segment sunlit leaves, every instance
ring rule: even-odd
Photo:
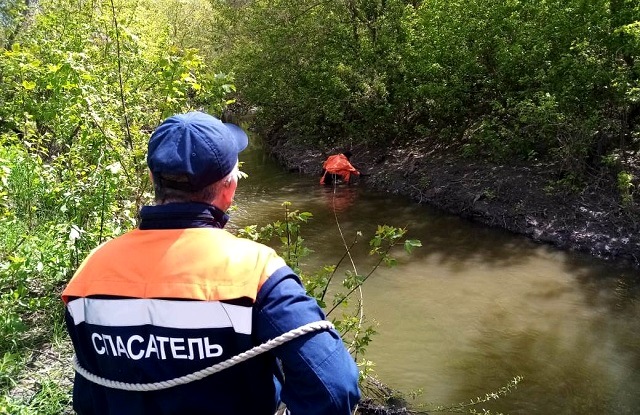
[[[366,140],[370,144],[426,137],[435,144],[452,144],[466,156],[484,157],[498,161],[547,159],[576,174],[586,171],[593,148],[605,151],[630,143],[627,134],[638,137],[637,119],[624,115],[638,112],[638,74],[640,8],[634,1],[478,1],[453,1],[425,0],[407,5],[406,1],[296,2],[281,0],[265,2],[255,1],[228,9],[228,23],[234,27],[235,48],[222,51],[221,63],[237,70],[242,96],[254,106],[266,126],[285,124],[290,135],[330,148]]]
[[[37,83],[25,80],[23,81],[22,82],[22,87],[26,90],[31,90],[35,89]]]
[[[0,367],[0,388],[4,389],[22,367],[13,366],[8,357],[27,355],[50,339],[52,329],[62,321],[59,291],[85,256],[99,244],[134,227],[140,205],[150,201],[150,184],[145,163],[146,145],[151,131],[166,114],[200,108],[219,116],[234,91],[232,75],[217,74],[197,50],[174,44],[166,25],[158,19],[136,20],[143,2],[116,1],[113,10],[107,2],[79,2],[67,0],[40,0],[29,22],[16,31],[9,48],[0,52],[0,290]],[[166,1],[178,7],[184,2]],[[146,6],[157,7],[147,1]]]

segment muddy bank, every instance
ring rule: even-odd
[[[497,165],[485,162],[472,161],[432,150],[427,146],[414,143],[409,147],[392,149],[352,148],[352,163],[366,173],[359,183],[377,190],[408,197],[416,201],[471,220],[526,236],[537,242],[550,244],[562,249],[584,252],[615,263],[640,269],[640,212],[637,206],[623,207],[615,181],[615,174],[601,174],[592,176],[588,187],[578,190],[562,185],[550,166],[542,164],[526,165]],[[321,149],[295,144],[291,140],[271,138],[266,143],[269,152],[279,163],[292,172],[319,176],[323,160],[338,149]]]

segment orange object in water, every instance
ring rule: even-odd
[[[323,164],[324,174],[320,180],[320,184],[325,184],[325,178],[327,174],[333,174],[342,176],[343,182],[349,183],[350,178],[352,173],[358,175],[361,173],[352,165],[347,157],[343,154],[329,156]]]

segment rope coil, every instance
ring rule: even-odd
[[[98,385],[114,389],[142,392],[162,390],[196,381],[226,369],[272,349],[278,346],[310,332],[335,329],[334,325],[331,322],[323,320],[309,323],[285,333],[279,336],[253,348],[214,365],[187,375],[182,376],[169,380],[151,383],[128,383],[116,381],[100,377],[91,373],[81,366],[76,355],[73,356],[73,366],[76,372],[86,379]]]

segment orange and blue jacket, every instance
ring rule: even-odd
[[[169,380],[204,369],[305,324],[326,318],[315,300],[307,296],[298,277],[271,248],[237,237],[222,229],[228,217],[211,205],[186,203],[143,207],[139,228],[103,244],[92,252],[79,268],[62,295],[66,308],[66,322],[79,363],[90,372],[104,378],[127,383],[149,383]],[[272,415],[282,400],[293,415],[349,415],[360,398],[357,368],[336,330],[324,330],[307,334],[265,353],[198,381],[158,391],[131,392],[99,386],[76,373],[73,395],[74,410],[80,415],[201,414],[213,415],[222,414]]]

